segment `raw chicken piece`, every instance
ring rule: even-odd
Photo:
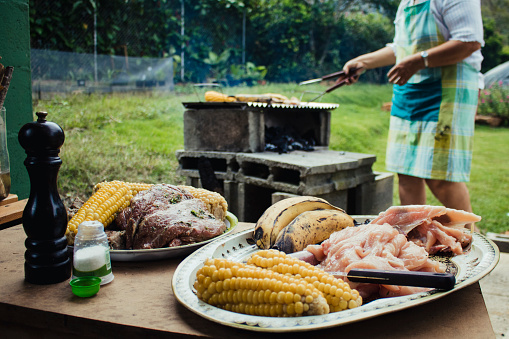
[[[472,241],[472,235],[464,232],[466,224],[477,222],[481,220],[481,217],[468,212],[437,206],[413,205],[407,205],[405,206],[394,206],[381,213],[370,223],[381,225],[388,223],[406,236],[411,241],[424,248],[430,254],[451,252],[456,255],[463,254],[463,248],[467,247]]]
[[[306,250],[312,253],[321,262],[318,266],[328,272],[342,272],[347,273],[354,268],[435,272],[444,273],[446,266],[440,263],[429,259],[426,250],[412,242],[407,241],[406,237],[388,224],[379,225],[375,224],[368,224],[344,229],[334,233],[320,245],[307,246]],[[385,297],[410,294],[427,290],[422,288],[406,287],[386,285],[360,284],[349,282],[352,288],[356,288],[364,299],[372,299],[374,294]]]

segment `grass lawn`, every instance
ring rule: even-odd
[[[78,196],[85,199],[91,194],[93,185],[103,180],[119,180],[135,182],[183,184],[185,180],[176,174],[178,163],[175,156],[175,151],[183,148],[183,102],[203,100],[204,88],[196,92],[190,87],[178,87],[174,93],[153,93],[98,95],[80,94],[34,103],[34,112],[43,110],[49,113],[48,120],[58,123],[65,130],[66,138],[60,154],[63,162],[58,179],[60,193],[66,202]],[[330,144],[330,149],[374,154],[378,157],[372,169],[384,172],[386,139],[389,122],[389,113],[381,109],[383,103],[391,100],[391,85],[380,86],[365,84],[343,87],[325,96],[323,102],[339,103],[340,107],[332,112]],[[469,186],[474,212],[484,217],[478,226],[483,232],[501,232],[509,229],[509,151],[509,128],[496,129],[485,126],[476,126],[473,167]],[[304,88],[293,84],[270,84],[265,86],[224,88],[226,94],[249,93],[253,94],[278,93],[307,100],[316,94],[303,91],[319,92],[325,89],[324,85],[311,85]],[[439,204],[429,193],[428,204]],[[394,204],[399,204],[395,181]]]

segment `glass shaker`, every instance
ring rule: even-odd
[[[105,233],[103,224],[98,221],[85,221],[78,226],[78,231],[75,238],[73,254],[73,279],[78,277],[89,276],[93,276],[100,277],[102,281],[101,286],[112,281],[114,277],[112,272],[108,241]]]
[[[4,106],[0,110],[0,167],[0,200],[4,199],[9,195],[11,186],[9,155],[7,145],[6,115],[6,110]]]

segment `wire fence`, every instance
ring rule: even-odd
[[[137,91],[158,89],[170,91],[174,89],[173,74],[173,58],[148,58],[108,55],[100,55],[55,51],[49,50],[31,49],[32,86],[34,94],[38,99],[42,99],[44,95],[49,93],[94,92]]]

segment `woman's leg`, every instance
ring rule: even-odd
[[[441,180],[426,179],[426,183],[434,195],[445,207],[472,212],[472,210],[468,188],[464,182],[453,182]],[[473,224],[467,224],[464,226],[472,231],[479,232],[479,229]]]
[[[399,193],[400,201],[401,205],[426,205],[426,196],[425,183],[424,179],[407,175],[402,174],[398,174],[399,184]]]
[[[426,182],[431,191],[434,195],[445,207],[472,212],[472,209],[469,194],[468,188],[464,182],[453,182],[442,180],[426,179]]]

